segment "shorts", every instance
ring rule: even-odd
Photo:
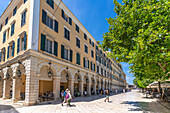
[[[106,96],[106,99],[109,99],[109,96]]]

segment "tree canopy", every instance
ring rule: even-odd
[[[101,46],[105,51],[109,50],[108,55],[114,59],[119,62],[124,62],[132,64],[131,69],[135,77],[139,77],[140,79],[145,78],[155,80],[165,80],[170,78],[170,51],[169,53],[170,47],[170,3],[166,0],[123,0],[122,4],[115,0],[114,1],[115,6],[114,10],[117,15],[115,18],[111,18],[107,19],[109,26],[109,31],[105,33],[103,37],[104,39]]]

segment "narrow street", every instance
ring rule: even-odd
[[[170,111],[166,108],[158,103],[155,99],[149,99],[144,97],[146,96],[142,94],[137,91],[131,91],[133,92],[128,92],[124,95],[125,94],[119,94],[110,96],[110,102],[104,102],[104,98],[99,98],[98,96],[86,97],[82,97],[74,99],[72,103],[72,107],[65,107],[67,106],[62,107],[60,103],[54,102],[49,102],[38,105],[27,107],[23,107],[19,105],[12,105],[12,106],[6,103],[5,105],[1,99],[0,102],[0,113],[127,113],[131,112],[140,113],[169,113]]]

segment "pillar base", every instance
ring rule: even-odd
[[[20,99],[12,98],[12,103],[16,103],[20,100],[22,99]]]
[[[28,103],[24,102],[23,105],[24,106],[31,106],[36,104],[37,103],[33,102]]]

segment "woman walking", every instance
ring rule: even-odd
[[[110,91],[106,90],[106,97],[104,101],[104,102],[108,101],[109,103],[109,92]]]
[[[70,101],[71,103],[72,97],[70,91],[71,90],[69,90],[66,96],[67,102],[67,108],[69,106],[70,107],[71,106]]]

